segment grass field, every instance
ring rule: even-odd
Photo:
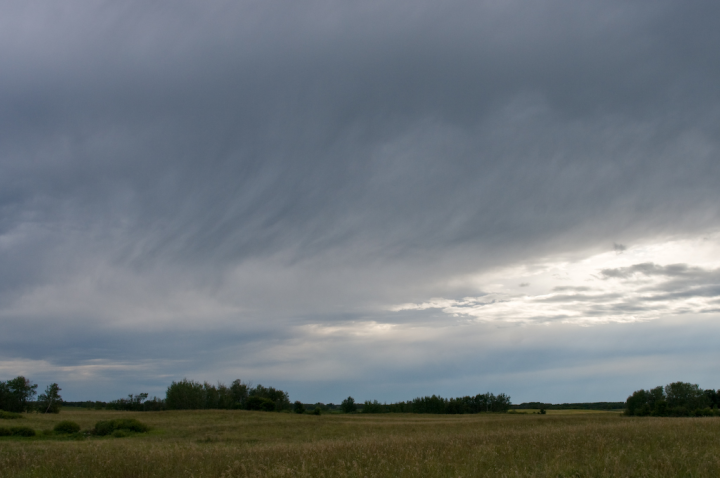
[[[89,430],[98,420],[134,417],[154,428],[150,433],[121,438],[99,437],[72,439],[41,435],[33,438],[0,437],[0,477],[447,477],[502,476],[565,477],[635,476],[640,477],[720,477],[720,418],[633,418],[610,412],[529,414],[442,416],[392,414],[378,415],[305,415],[236,411],[199,411],[142,413],[64,410],[58,415],[25,415],[26,419],[0,422],[0,427],[21,423],[37,430],[49,430],[60,420],[72,420]]]

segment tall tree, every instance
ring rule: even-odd
[[[38,413],[59,413],[62,399],[59,393],[61,390],[57,383],[52,384],[47,386],[44,392],[38,396]]]
[[[347,399],[343,400],[342,405],[341,403],[341,408],[344,413],[351,413],[356,411],[357,409],[354,398],[350,396]]]
[[[33,403],[32,400],[36,394],[37,384],[33,384],[23,376],[19,376],[14,379],[6,381],[3,393],[3,409],[7,411],[16,412],[30,411]]]

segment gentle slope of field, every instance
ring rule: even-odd
[[[97,421],[121,417],[135,417],[155,428],[151,433],[124,438],[90,438],[81,441],[43,437],[29,439],[0,438],[0,477],[191,477],[440,477],[501,476],[571,477],[636,476],[668,477],[673,476],[720,477],[720,418],[631,418],[608,412],[536,415],[526,414],[449,416],[405,415],[327,415],[319,416],[237,411],[218,411],[135,413],[64,410],[57,416],[27,415],[22,424],[41,430],[51,429],[59,420],[74,420],[87,430]]]

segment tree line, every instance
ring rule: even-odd
[[[720,390],[704,390],[697,385],[683,382],[676,382],[663,386],[659,386],[649,390],[637,390],[626,400],[624,413],[629,416],[720,416]]]
[[[407,413],[430,414],[452,414],[499,413],[507,412],[511,406],[510,397],[503,393],[496,395],[489,393],[453,398],[445,398],[435,395],[416,398],[412,400],[387,404],[382,404],[377,401],[366,401],[361,405],[356,405],[353,398],[349,397],[341,403],[341,409],[346,413],[358,412],[363,413]]]
[[[511,405],[511,409],[521,410],[526,409],[564,410],[620,410],[624,408],[625,402],[595,402],[569,403],[555,404],[539,402],[524,402],[518,405]]]
[[[17,413],[36,411],[40,413],[59,413],[62,399],[59,393],[61,390],[57,383],[52,384],[47,386],[44,392],[40,394],[36,400],[33,399],[37,394],[37,384],[32,384],[32,382],[23,376],[19,376],[13,379],[5,381],[0,381],[0,410]]]

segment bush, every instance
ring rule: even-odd
[[[313,415],[317,415],[317,416],[321,415],[321,409],[318,407],[317,407],[312,411]]]
[[[10,428],[11,435],[15,436],[28,437],[32,437],[36,435],[36,433],[34,429],[27,427],[21,426],[19,427],[14,427]]]
[[[149,431],[149,427],[135,419],[114,419],[116,420],[102,421],[97,422],[94,428],[94,434],[100,436],[112,435],[116,430],[123,430],[129,432],[143,433]]]
[[[0,436],[9,436],[11,435],[11,431],[8,428],[0,427]]]
[[[56,433],[63,434],[69,434],[78,433],[80,430],[80,426],[76,423],[72,421],[65,420],[57,423],[53,429]]]
[[[295,401],[293,407],[293,411],[298,414],[302,414],[305,412],[305,408],[303,404],[299,401]]]
[[[275,411],[276,407],[275,402],[270,399],[257,396],[250,396],[247,401],[247,409],[250,410],[271,411]]]
[[[18,413],[8,412],[1,410],[0,411],[0,419],[20,419],[24,417],[22,415]]]

